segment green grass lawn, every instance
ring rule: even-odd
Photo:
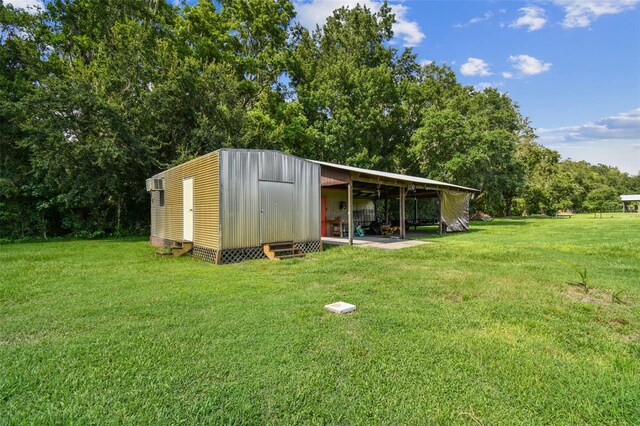
[[[0,423],[127,423],[358,424],[386,423],[397,424],[640,424],[640,216],[616,214],[613,218],[596,219],[581,215],[566,219],[497,220],[473,224],[471,233],[427,237],[433,244],[395,251],[341,247],[283,262],[254,261],[219,267],[189,258],[165,259],[154,256],[155,249],[140,239],[9,244],[0,246]],[[357,304],[357,313],[338,317],[323,311],[324,304],[340,300]],[[578,275],[559,259],[587,269],[591,290],[588,296],[567,283],[580,280]],[[620,291],[622,303],[612,303],[610,293]]]

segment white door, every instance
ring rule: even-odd
[[[188,241],[193,241],[194,214],[193,209],[193,178],[185,178],[183,181],[183,240]]]
[[[283,242],[293,241],[293,183],[265,181],[259,181],[261,217],[260,226],[260,233],[261,243]]]

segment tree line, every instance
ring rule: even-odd
[[[202,0],[193,5],[173,5],[163,0],[52,0],[41,10],[25,11],[0,2],[0,238],[57,235],[95,236],[147,232],[150,204],[144,186],[145,179],[161,170],[223,147],[275,149],[303,157],[421,176],[482,189],[472,208],[495,215],[552,214],[563,209],[587,210],[603,199],[612,204],[619,193],[640,192],[640,179],[606,166],[560,160],[559,153],[537,144],[535,132],[512,98],[492,88],[481,90],[459,84],[451,67],[433,63],[421,66],[411,49],[397,49],[392,45],[394,14],[386,3],[376,13],[362,6],[336,9],[323,26],[308,30],[295,22],[294,4],[289,0]]]

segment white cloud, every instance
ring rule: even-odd
[[[518,19],[509,25],[511,28],[527,27],[529,32],[539,30],[543,28],[547,21],[545,16],[545,12],[543,8],[532,6],[527,7],[523,7],[518,10],[523,14]]]
[[[510,79],[514,77],[513,73],[509,72],[503,72],[502,74],[503,78],[508,79]]]
[[[11,5],[16,8],[20,8],[25,9],[30,12],[35,12],[37,7],[44,9],[44,4],[42,0],[4,0],[5,5]]]
[[[488,76],[492,74],[489,69],[488,64],[484,60],[477,58],[470,57],[460,68],[460,72],[465,76]]]
[[[552,129],[539,129],[539,134],[557,141],[567,142],[591,140],[627,139],[640,140],[640,108],[628,112],[620,113],[617,115],[604,118],[595,122],[590,122],[580,125],[569,126]]]
[[[427,66],[434,62],[433,60],[423,60],[419,62],[420,66],[425,67],[423,66]]]
[[[504,84],[497,82],[498,83],[486,82],[481,82],[477,84],[473,87],[478,91],[482,91],[488,88],[492,88],[496,89]]]
[[[562,25],[566,28],[580,28],[587,27],[599,17],[603,15],[618,14],[633,9],[640,1],[640,0],[552,0],[554,4],[564,8],[565,16]]]
[[[476,17],[472,18],[469,22],[471,24],[473,24],[488,20],[493,16],[493,13],[491,12],[487,12],[481,17]]]
[[[316,25],[322,26],[326,21],[327,17],[331,16],[334,10],[344,6],[354,8],[359,4],[368,8],[373,12],[377,12],[384,2],[377,0],[302,0],[294,2],[298,21],[307,28],[314,29]],[[408,16],[409,8],[402,4],[396,3],[390,5],[396,19],[393,29],[395,37],[399,38],[405,47],[414,47],[421,43],[425,36],[417,22],[409,19]]]
[[[406,6],[399,4],[391,5],[392,10],[396,17],[396,21],[393,26],[393,30],[395,35],[401,38],[405,47],[414,47],[420,44],[420,43],[425,37],[424,33],[421,31],[420,27],[416,21],[411,21],[407,19],[409,8]]]
[[[494,13],[490,11],[488,11],[483,14],[483,16],[471,18],[468,22],[464,23],[459,23],[452,26],[455,28],[462,28],[491,19],[494,15]]]
[[[594,122],[589,122],[584,124],[554,128],[541,128],[536,131],[539,137],[539,142],[546,146],[558,150],[564,158],[571,158],[575,160],[584,160],[595,164],[600,163],[607,164],[617,167],[626,172],[636,174],[640,171],[640,150],[637,145],[640,138],[640,108],[621,113],[614,116],[606,117]]]
[[[534,75],[542,73],[547,71],[551,68],[552,64],[544,62],[531,56],[522,54],[523,55],[513,55],[509,57],[509,60],[512,64],[515,69],[520,73],[524,75]]]

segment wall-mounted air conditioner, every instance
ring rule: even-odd
[[[149,191],[163,191],[164,189],[164,179],[160,178],[151,178],[146,180],[146,190]]]

